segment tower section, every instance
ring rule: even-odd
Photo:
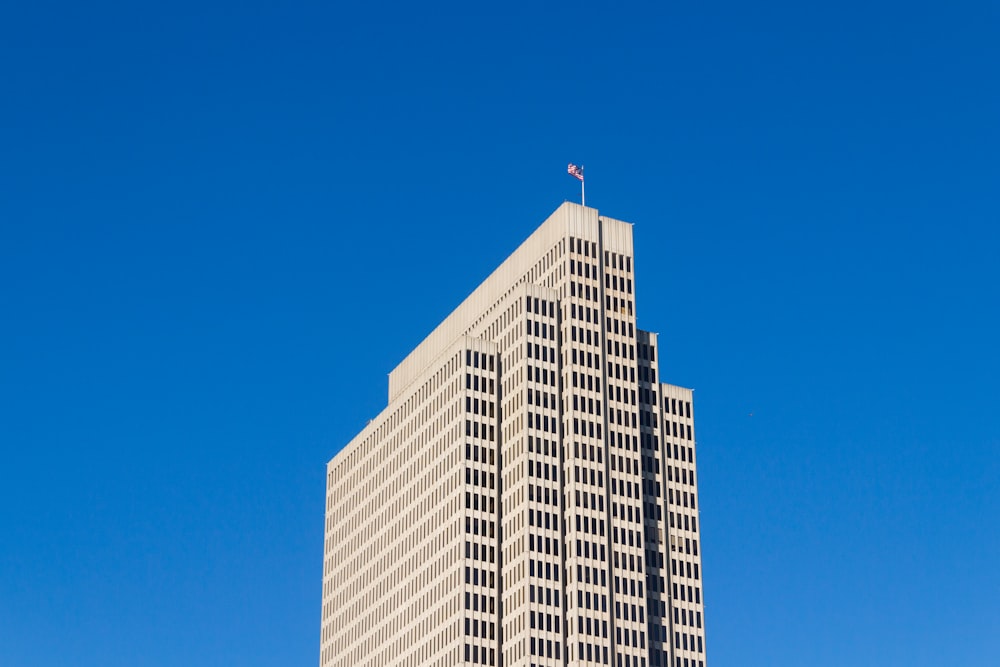
[[[524,290],[521,311],[522,343],[512,370],[518,381],[512,382],[513,398],[522,408],[513,414],[514,429],[509,448],[512,458],[504,463],[511,472],[504,490],[507,498],[505,518],[511,529],[503,536],[510,559],[505,561],[505,615],[504,634],[506,665],[549,667],[564,664],[564,582],[563,562],[565,545],[562,528],[559,405],[560,392],[558,346],[558,293],[549,287],[530,285]]]
[[[665,544],[670,550],[664,552],[664,569],[668,578],[667,593],[669,604],[666,610],[669,623],[667,637],[675,667],[705,667],[705,639],[703,585],[702,577],[698,494],[693,411],[693,395],[692,390],[668,384],[660,384],[662,424],[661,431],[663,462],[666,473],[666,491],[661,500],[666,517],[668,537]]]
[[[400,665],[453,665],[475,645],[478,659],[496,647],[489,637],[490,623],[496,624],[496,603],[490,619],[488,557],[495,538],[490,538],[490,469],[490,426],[495,430],[495,419],[489,419],[488,369],[470,369],[465,362],[474,353],[488,357],[488,346],[461,338],[446,349],[327,465],[327,479],[320,664],[333,667]],[[464,629],[468,626],[472,640],[467,641]]]
[[[571,665],[612,664],[615,656],[614,631],[615,627],[613,586],[615,570],[612,560],[612,500],[610,496],[608,391],[604,349],[604,310],[601,286],[600,222],[595,216],[570,230],[568,241],[568,274],[563,304],[564,336],[563,354],[566,363],[564,375],[564,455],[567,558],[566,562],[569,659]]]
[[[500,495],[498,438],[500,434],[498,365],[496,345],[479,339],[465,338],[464,427],[465,444],[464,459],[464,526],[462,635],[463,639],[461,659],[470,664],[496,665],[498,660],[500,629],[500,579],[499,564],[500,528],[499,521]]]

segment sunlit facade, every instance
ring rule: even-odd
[[[705,635],[692,392],[661,381],[658,335],[636,328],[632,225],[600,215],[596,209],[565,202],[390,374],[388,406],[328,464],[320,667],[485,665],[511,667],[611,665],[619,667],[705,667]]]

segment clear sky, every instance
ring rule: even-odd
[[[696,389],[709,661],[712,667],[1000,665],[1000,5],[993,1],[535,3],[39,2],[5,3],[0,22],[0,666],[314,666],[318,660],[325,463],[386,403],[386,374],[562,201],[580,196],[566,163],[586,165],[589,205],[635,224],[638,322],[662,335],[665,380]]]

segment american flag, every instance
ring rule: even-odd
[[[568,173],[576,178],[581,181],[585,180],[584,179],[583,168],[570,163],[568,166]]]

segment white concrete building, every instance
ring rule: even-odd
[[[705,667],[705,640],[692,391],[661,382],[657,335],[636,328],[632,226],[580,205],[565,202],[390,373],[388,406],[328,464],[320,667],[489,665],[508,667],[612,665],[619,667]]]

